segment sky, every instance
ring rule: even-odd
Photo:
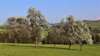
[[[41,11],[41,12],[46,18],[49,23],[55,23],[60,21],[61,19],[66,17],[67,16],[71,15],[75,16],[76,20],[85,20],[83,19],[91,20],[100,19],[100,0],[0,0],[0,23],[5,23],[9,17],[14,16],[26,16],[27,14],[28,9],[31,7],[33,7]]]

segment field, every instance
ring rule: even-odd
[[[77,45],[73,45],[71,50],[68,49],[68,46],[62,45],[57,45],[55,48],[54,45],[39,45],[37,48],[33,47],[33,44],[13,44],[9,43],[11,44],[4,43],[6,44],[1,43],[0,46],[0,56],[100,56],[100,45],[88,45],[84,46],[82,51],[79,50],[79,46]]]

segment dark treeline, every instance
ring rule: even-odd
[[[66,20],[67,21],[61,20],[61,22],[53,24],[49,24],[46,20],[44,16],[42,15],[40,11],[39,11],[34,8],[30,8],[28,11],[28,12],[27,16],[23,17],[9,17],[5,25],[0,26],[0,42],[3,43],[32,43],[39,44],[37,43],[50,44],[68,44],[70,42],[74,44],[77,43],[81,43],[79,42],[83,41],[87,44],[91,44],[100,42],[100,30],[93,28],[92,25],[89,24],[89,21],[75,21],[75,18],[72,16],[70,16],[65,18]]]

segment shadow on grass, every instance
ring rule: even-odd
[[[73,48],[70,49],[66,47],[65,48],[63,47],[64,48],[60,47],[56,47],[58,46],[52,47],[43,46],[39,46],[35,48],[42,48],[53,49],[57,49],[66,50],[77,51],[79,50],[77,49],[71,49]]]
[[[25,45],[13,44],[7,44],[7,46],[20,47],[29,47],[39,49],[55,49],[68,50],[75,51],[79,51],[79,49],[71,49],[73,48],[69,49],[68,47],[63,47],[53,46],[49,46],[41,45],[43,46],[39,45],[38,46],[32,45],[34,46],[30,45]]]

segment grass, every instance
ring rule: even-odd
[[[88,45],[84,46],[83,50],[81,51],[79,50],[79,46],[77,45],[73,45],[71,50],[68,49],[68,46],[62,45],[57,45],[55,48],[54,45],[38,45],[40,46],[36,48],[32,46],[34,45],[30,44],[10,44],[4,43],[6,44],[1,43],[0,46],[0,56],[100,56],[100,46],[98,45]]]

